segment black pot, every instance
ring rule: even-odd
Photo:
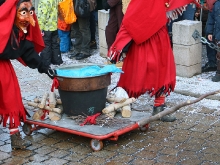
[[[58,90],[60,95],[64,112],[65,113],[70,116],[83,115],[85,114],[90,116],[91,115],[101,112],[105,107],[106,102],[107,90],[108,85],[110,85],[111,81],[111,77],[110,73],[107,74],[90,77],[74,77],[64,77],[57,75],[56,76],[58,80],[59,84]],[[74,69],[74,68],[78,69],[82,67],[86,67],[93,64],[79,64],[77,65],[59,68],[60,69]]]

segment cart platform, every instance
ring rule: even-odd
[[[138,121],[139,121],[145,118],[148,118],[152,115],[149,113],[136,111],[132,111],[132,116],[129,118],[123,118],[120,113],[115,115],[114,119],[116,120],[120,120],[121,121],[126,120],[126,122],[123,122],[119,124],[116,124],[110,127],[109,126],[95,125],[86,125],[82,126],[69,116],[65,114],[62,114],[62,116],[61,120],[57,121],[51,121],[50,119],[42,120],[37,121],[32,119],[31,117],[26,120],[22,128],[24,133],[27,135],[31,135],[32,132],[39,129],[46,128],[69,133],[86,137],[91,138],[92,138],[91,143],[90,142],[91,147],[94,151],[98,151],[102,149],[103,148],[103,144],[102,140],[118,140],[118,136],[133,130],[139,128]],[[141,128],[139,130],[144,131],[148,129],[149,125],[148,124]],[[34,112],[32,111],[28,111],[32,117]]]

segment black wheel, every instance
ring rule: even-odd
[[[100,151],[103,147],[103,142],[101,140],[93,139],[92,139],[90,143],[91,147],[94,151]]]
[[[140,127],[140,131],[144,132],[148,130],[149,128],[149,124],[144,125],[146,126]]]
[[[24,123],[22,127],[23,132],[27,135],[29,136],[29,134],[30,136],[32,132],[32,128],[31,124]]]

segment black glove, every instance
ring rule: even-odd
[[[41,63],[38,67],[38,68],[39,73],[44,73],[48,75],[51,79],[53,79],[55,74],[55,70],[51,69],[49,65],[47,63],[43,62],[41,62]]]

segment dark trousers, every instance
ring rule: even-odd
[[[122,9],[122,5],[117,5],[114,7],[110,8],[110,14],[108,24],[106,27],[105,32],[106,37],[106,41],[108,48],[109,49],[115,40],[117,33],[119,29],[124,15],[123,16]]]
[[[220,52],[217,52],[216,59],[217,57],[217,73],[220,74]]]
[[[74,44],[75,52],[80,53],[86,54],[90,54],[90,41],[91,37],[90,28],[90,17],[86,18],[78,17],[76,22],[72,24],[73,30],[74,32],[75,42]]]
[[[216,56],[217,52],[216,50],[211,48],[206,44],[207,55],[209,66],[214,67],[216,66],[217,62]],[[215,43],[209,40],[208,39],[207,37],[207,41],[210,43]]]
[[[95,11],[91,11],[93,12],[90,12],[90,27],[91,37],[91,41],[96,41],[96,37],[95,39],[96,33],[96,24],[95,15]]]
[[[60,47],[58,40],[58,32],[57,30],[55,31],[44,31],[44,35],[43,37],[45,45],[45,47],[41,53],[40,56],[49,64],[59,65],[63,63],[61,56]]]

